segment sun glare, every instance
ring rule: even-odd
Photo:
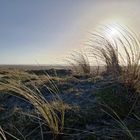
[[[118,30],[112,27],[113,28],[110,28],[109,34],[112,36],[116,36],[118,34]]]

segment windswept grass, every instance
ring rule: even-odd
[[[132,122],[129,117],[136,118],[139,120],[139,105],[135,108],[138,102],[138,94],[134,94],[132,93],[140,92],[140,43],[135,34],[129,29],[117,25],[114,27],[117,31],[117,35],[111,36],[110,32],[111,28],[107,27],[104,27],[105,32],[97,32],[93,34],[93,39],[90,40],[90,52],[95,60],[98,64],[102,64],[106,67],[104,75],[93,74],[91,68],[91,61],[85,52],[74,52],[67,59],[67,60],[74,70],[75,75],[72,74],[65,78],[62,76],[56,78],[57,74],[54,74],[54,77],[50,77],[45,70],[43,75],[37,76],[37,75],[19,71],[11,71],[5,75],[8,76],[1,79],[0,86],[0,91],[5,92],[24,99],[34,106],[37,116],[33,116],[39,120],[39,127],[41,131],[39,137],[43,140],[45,136],[44,128],[47,124],[47,131],[49,127],[50,133],[46,131],[47,137],[51,138],[50,131],[54,139],[55,140],[60,140],[61,138],[86,139],[103,139],[117,139],[122,137],[125,139],[135,139],[140,136],[133,131],[138,130],[135,122]],[[56,85],[56,82],[62,92],[61,97],[70,105],[66,106],[59,95],[60,92]],[[135,100],[135,102],[130,102],[129,97],[129,92],[133,94],[132,96]],[[19,129],[18,133],[24,138],[26,138],[34,132],[31,132],[24,137],[24,131],[22,135]],[[0,136],[5,140],[5,136],[1,128],[0,131]],[[45,92],[49,92],[52,96],[44,96]],[[70,108],[69,112],[66,112],[66,108]],[[93,80],[93,75],[98,76]],[[64,128],[64,118],[66,122]],[[76,79],[79,75],[80,79]],[[6,137],[8,136],[5,130]],[[48,90],[44,90],[45,87]],[[43,119],[44,123],[41,123]],[[42,92],[40,89],[41,86]],[[99,69],[97,71],[98,74]]]
[[[53,99],[53,101],[58,102],[59,102],[59,107],[53,106],[50,102],[46,100],[38,88],[34,85],[32,85],[32,88],[30,88],[23,83],[16,79],[16,80],[9,79],[9,80],[2,82],[0,82],[0,90],[3,91],[8,91],[12,93],[17,96],[22,97],[28,101],[37,109],[40,116],[42,116],[42,117],[46,124],[50,129],[53,135],[54,139],[60,139],[58,138],[59,134],[63,131],[64,124],[64,120],[65,108],[63,102],[59,96],[56,90],[56,87],[52,81],[50,81],[52,84],[53,89],[52,89],[48,87],[48,89],[52,95]]]
[[[77,74],[90,74],[91,70],[91,69],[88,57],[86,54],[81,51],[77,52],[76,51],[74,52],[68,57],[67,56],[67,61],[72,67],[73,71]]]
[[[106,65],[106,74],[111,74],[115,79],[119,80],[126,85],[132,89],[133,89],[138,92],[140,91],[140,65],[139,67],[140,61],[140,42],[138,38],[135,33],[126,27],[123,27],[119,25],[116,25],[113,27],[117,32],[115,36],[112,35],[111,37],[110,32],[112,27],[104,27],[104,31],[106,31],[102,33],[100,32],[93,33],[89,44],[91,47],[91,51],[93,54],[93,56],[96,56],[101,63],[105,65]]]

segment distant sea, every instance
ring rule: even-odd
[[[72,66],[64,65],[0,65],[0,70],[7,69],[14,69],[29,70],[40,70],[55,69],[70,69],[71,67]],[[93,71],[97,69],[99,67],[95,66],[91,66],[91,68]],[[100,66],[100,70],[101,72],[104,68],[104,66]]]
[[[31,70],[36,70],[49,69],[53,69],[51,68],[58,69],[66,69],[70,68],[70,66],[56,65],[0,65],[0,69],[16,69]]]

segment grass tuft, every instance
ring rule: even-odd
[[[83,51],[77,52],[76,51],[72,53],[67,59],[67,61],[71,66],[73,70],[76,74],[90,74],[91,70],[90,64],[89,61],[88,57],[85,53],[81,52]]]
[[[122,27],[121,25],[115,25],[114,28],[116,29],[117,33],[117,35],[115,36],[111,36],[109,35],[111,28],[109,27],[104,27],[105,32],[104,33],[98,32],[92,34],[92,38],[94,38],[90,40],[90,47],[94,57],[95,55],[102,64],[106,65],[106,74],[109,75],[111,74],[113,78],[118,80],[123,83],[130,88],[135,90],[136,92],[140,92],[140,65],[139,67],[140,61],[140,42],[138,38],[135,33],[126,27]]]
[[[38,88],[34,85],[32,85],[32,89],[27,86],[23,83],[17,80],[6,80],[8,81],[0,82],[0,90],[3,91],[8,91],[12,93],[17,96],[22,97],[30,102],[37,110],[40,116],[42,116],[41,119],[43,118],[43,119],[46,123],[46,124],[50,129],[54,137],[54,139],[57,139],[57,137],[63,130],[64,124],[64,120],[65,108],[63,102],[59,96],[60,95],[55,95],[57,94],[54,89],[50,89],[48,86],[48,88],[52,95],[54,91],[55,92],[53,96],[53,101],[59,101],[59,108],[53,106],[50,102],[46,100]]]

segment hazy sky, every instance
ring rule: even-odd
[[[34,64],[38,63],[43,64],[57,64],[61,63],[63,58],[74,49],[79,49],[84,47],[84,42],[87,41],[90,35],[89,32],[93,31],[101,24],[106,24],[115,22],[126,25],[130,27],[139,33],[140,17],[140,10],[139,8],[140,4],[140,0],[94,0],[0,0],[0,64]]]

